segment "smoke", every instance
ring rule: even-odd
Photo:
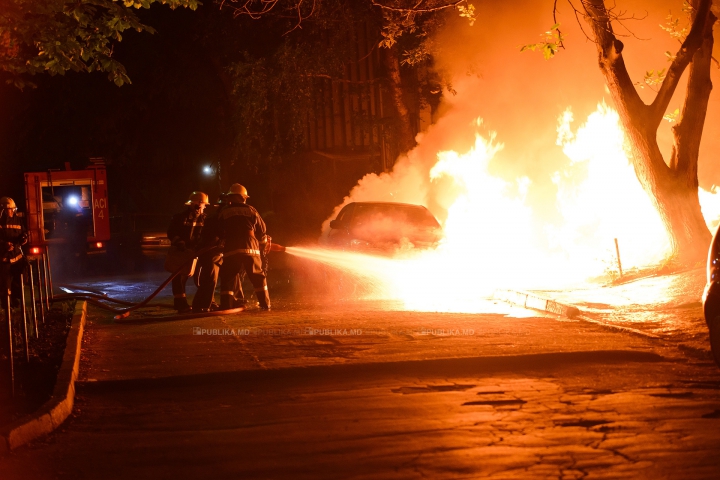
[[[560,222],[562,214],[557,209],[558,184],[552,180],[557,171],[570,168],[572,163],[556,142],[558,120],[569,107],[577,120],[584,121],[603,100],[612,105],[599,69],[595,44],[588,40],[568,4],[559,2],[559,18],[566,48],[548,62],[537,52],[520,52],[521,45],[540,41],[540,35],[553,24],[552,3],[524,0],[512,2],[484,2],[476,5],[478,21],[472,26],[456,15],[449,15],[446,27],[434,37],[434,56],[437,70],[451,82],[456,94],[445,92],[436,122],[418,136],[418,147],[398,159],[392,172],[378,175],[370,174],[361,179],[323,225],[323,235],[329,230],[329,222],[343,206],[352,201],[393,201],[426,205],[442,223],[447,216],[447,209],[457,196],[444,179],[431,181],[430,171],[438,160],[438,153],[450,150],[465,152],[475,144],[475,134],[480,130],[486,138],[496,131],[497,141],[504,146],[496,152],[487,168],[489,173],[510,183],[526,177],[525,185],[520,186],[526,203],[532,205],[535,222]],[[668,64],[664,51],[677,51],[679,44],[659,27],[671,12],[683,22],[680,1],[661,0],[655,1],[617,1],[617,11],[623,11],[626,19],[616,30],[625,44],[624,56],[632,78],[641,81],[646,71],[666,68]],[[720,167],[714,160],[720,141],[712,133],[720,120],[720,104],[713,94],[709,108],[699,167],[701,185],[707,189],[720,181]],[[668,159],[672,143],[670,123],[665,123],[657,135],[661,148]],[[680,107],[686,86],[681,84],[668,110]],[[639,92],[646,102],[651,102],[655,93],[646,87]],[[475,122],[479,118],[484,120],[482,128]]]

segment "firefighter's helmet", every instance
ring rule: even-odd
[[[15,209],[17,208],[15,202],[12,198],[8,197],[3,197],[1,198],[0,199],[0,208],[5,209]]]
[[[230,189],[227,195],[229,196],[232,195],[238,195],[243,197],[244,198],[249,198],[249,196],[246,188],[242,185],[238,183],[236,183],[231,185]]]
[[[192,192],[189,197],[188,201],[184,204],[189,205],[193,204],[198,205],[209,205],[209,199],[208,195],[202,192]]]

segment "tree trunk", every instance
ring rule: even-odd
[[[637,177],[658,211],[668,234],[673,259],[687,265],[702,261],[706,258],[711,236],[701,212],[698,195],[697,163],[700,142],[711,88],[710,67],[713,42],[712,28],[717,18],[709,11],[712,0],[695,0],[691,2],[694,10],[692,27],[670,67],[653,103],[648,106],[641,100],[627,71],[622,54],[624,46],[614,35],[611,24],[612,14],[604,5],[604,0],[591,0],[583,3],[589,23],[595,36],[599,57],[599,64],[633,150],[633,164]],[[657,143],[657,130],[683,72],[689,64],[690,74],[681,119],[674,128],[675,143],[669,165],[665,163]]]
[[[396,44],[388,48],[381,48],[381,55],[388,74],[390,91],[392,100],[396,113],[398,121],[398,146],[401,153],[405,153],[415,146],[415,139],[412,126],[410,112],[405,102],[400,71],[399,52]]]

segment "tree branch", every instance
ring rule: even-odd
[[[419,8],[419,5],[423,3],[424,0],[420,0],[414,7],[405,8],[399,7],[394,7],[380,3],[376,0],[371,0],[372,5],[380,8],[384,10],[403,13],[422,13],[435,12],[449,8],[453,8],[463,3],[467,3],[467,0],[442,0],[448,2],[434,7]]]
[[[598,51],[600,67],[604,75],[609,89],[615,92],[616,108],[630,109],[638,112],[648,109],[642,101],[629,75],[622,56],[623,43],[617,39],[613,31],[611,22],[614,17],[606,8],[603,0],[580,0],[594,35]]]
[[[556,30],[557,30],[559,42],[558,43],[558,47],[563,49],[565,48],[563,42],[563,36],[559,27],[559,23],[557,20],[557,15],[558,11],[557,4],[558,0],[554,0],[553,11],[553,24],[558,26]]]
[[[694,13],[692,25],[689,33],[668,70],[666,75],[655,99],[651,105],[651,120],[658,125],[659,125],[684,71],[692,59],[698,49],[702,46],[707,23],[710,22],[711,28],[715,20],[710,21],[709,14],[712,0],[697,0],[694,4],[700,3]]]
[[[675,142],[670,163],[670,167],[675,170],[677,175],[682,176],[690,187],[697,188],[697,161],[699,154],[699,150],[712,84],[710,74],[713,45],[713,25],[717,19],[713,13],[709,13],[704,32],[702,45],[695,54],[690,65],[687,88],[687,92],[680,120],[672,129]]]

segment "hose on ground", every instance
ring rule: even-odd
[[[165,281],[160,284],[158,288],[142,301],[134,304],[130,302],[109,297],[105,293],[98,290],[89,289],[84,287],[74,286],[76,290],[82,290],[82,293],[77,293],[54,295],[50,300],[80,299],[116,314],[114,318],[118,320],[125,318],[133,311],[146,306],[153,306],[170,307],[167,305],[151,305],[149,302],[156,296],[177,276],[187,269],[188,266],[199,256],[220,248],[216,246],[210,246],[198,251],[194,257],[186,262],[168,277]],[[191,318],[214,315],[218,315],[241,312],[244,308],[235,309],[212,312],[193,313],[176,315],[172,317],[185,318]],[[116,308],[102,302],[109,302],[124,305],[128,308]],[[164,319],[169,319],[170,317],[164,317]]]

